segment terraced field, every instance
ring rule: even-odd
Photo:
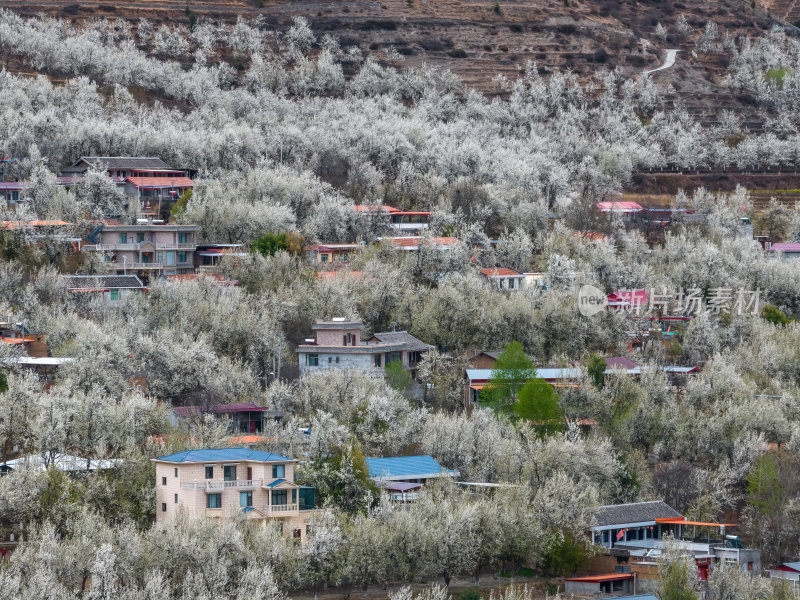
[[[78,20],[100,17],[137,19],[142,16],[158,23],[188,23],[188,10],[203,18],[232,22],[239,16],[262,17],[267,28],[284,28],[296,14],[308,17],[316,34],[332,33],[345,45],[358,45],[364,51],[378,51],[392,45],[404,58],[405,64],[444,66],[459,74],[468,84],[484,91],[495,91],[492,80],[499,72],[513,78],[531,62],[542,72],[568,69],[585,78],[602,69],[620,67],[627,77],[663,64],[665,47],[682,49],[675,67],[657,74],[658,79],[671,83],[695,111],[718,104],[707,97],[713,95],[722,67],[715,58],[690,59],[695,37],[709,19],[715,20],[726,31],[756,34],[769,28],[775,20],[763,9],[750,10],[749,0],[712,0],[708,2],[593,0],[350,0],[335,1],[230,0],[3,0],[0,5],[27,14],[47,13]],[[685,37],[672,37],[662,42],[654,33],[658,22],[670,29],[680,14],[684,14],[696,32]]]

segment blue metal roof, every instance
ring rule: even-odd
[[[458,472],[443,468],[435,459],[427,455],[419,456],[394,457],[386,458],[366,458],[365,461],[367,465],[370,477],[386,480],[423,479],[442,476],[457,476]]]
[[[800,572],[800,562],[785,562],[780,565],[780,566],[787,567],[793,570],[798,571]]]
[[[208,462],[246,460],[264,462],[282,462],[291,461],[292,459],[273,453],[253,450],[248,448],[240,447],[231,447],[233,448],[205,449],[188,450],[160,457],[156,460],[171,462],[183,462],[187,463],[198,462]]]
[[[266,487],[272,488],[277,486],[287,481],[285,480],[287,479],[277,479],[269,484],[268,483]]]

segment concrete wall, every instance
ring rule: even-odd
[[[359,345],[361,340],[361,328],[349,328],[347,329],[320,329],[316,330],[316,334],[317,344],[324,346],[344,346],[344,338],[348,333],[355,337],[355,343],[348,344],[348,346]]]
[[[317,367],[307,366],[306,352],[298,353],[299,361],[299,366],[301,374],[309,371],[332,368],[341,369],[368,370],[374,368],[374,354],[368,354],[345,353],[327,352],[316,352],[319,358]],[[335,362],[338,356],[339,362]]]

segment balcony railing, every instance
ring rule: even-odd
[[[116,263],[117,269],[124,267],[130,269],[162,269],[166,266],[163,262],[146,262],[148,263],[140,262],[121,262],[117,261]]]
[[[148,247],[148,251],[155,250],[196,250],[196,243],[162,242],[144,241],[137,243],[112,243],[88,245],[83,246],[83,249],[91,251],[138,251]]]
[[[233,489],[239,490],[254,489],[261,487],[262,480],[233,480],[229,481],[219,480],[205,480],[201,481],[181,482],[181,489],[198,489],[215,493]]]
[[[295,504],[273,505],[267,504],[264,511],[266,515],[271,513],[278,514],[294,512],[298,511],[298,504],[294,503]]]

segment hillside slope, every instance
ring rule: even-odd
[[[756,35],[770,28],[777,19],[763,8],[751,9],[750,0],[712,0],[704,3],[692,2],[609,0],[507,0],[496,3],[488,0],[349,0],[339,1],[219,0],[5,0],[1,5],[24,14],[45,13],[79,20],[98,17],[137,19],[143,16],[157,23],[188,23],[191,12],[201,19],[231,21],[240,16],[251,18],[262,17],[265,27],[283,29],[297,15],[308,17],[316,34],[333,34],[345,46],[358,45],[364,52],[377,52],[392,46],[403,56],[405,65],[418,66],[423,64],[450,68],[468,84],[488,93],[496,91],[492,78],[501,73],[512,79],[532,61],[542,73],[568,69],[585,78],[602,69],[619,67],[625,77],[662,64],[666,48],[681,48],[675,67],[653,74],[661,81],[670,81],[680,98],[693,112],[709,110],[720,103],[716,86],[726,65],[724,56],[690,56],[698,35],[708,21],[715,21],[723,33]],[[792,1],[772,0],[773,14],[784,18],[795,9]],[[692,31],[680,35],[675,25],[680,15],[684,15]],[[662,41],[655,32],[660,22],[670,34]]]

